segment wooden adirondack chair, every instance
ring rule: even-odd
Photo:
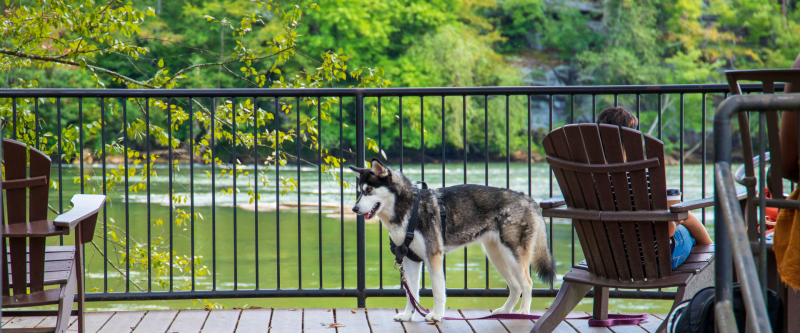
[[[552,332],[594,286],[594,319],[607,319],[609,288],[630,289],[646,289],[678,287],[675,304],[694,295],[699,289],[713,285],[713,267],[714,245],[695,246],[687,260],[675,270],[671,269],[670,239],[667,222],[687,219],[688,211],[713,205],[713,198],[689,201],[668,207],[663,143],[655,138],[632,129],[608,125],[582,124],[564,126],[553,131],[544,138],[544,145],[548,160],[564,196],[546,200],[541,203],[544,217],[572,218],[586,260],[570,270],[565,276],[554,303],[536,324],[532,332]],[[664,331],[665,323],[658,330]]]
[[[75,195],[71,201],[75,207],[51,221],[47,219],[51,159],[38,150],[30,149],[21,142],[5,139],[3,143],[3,161],[5,176],[0,194],[5,198],[5,213],[0,199],[0,221],[2,225],[2,249],[3,267],[8,268],[8,273],[2,275],[2,307],[5,316],[58,316],[57,325],[52,328],[22,328],[18,330],[3,328],[7,332],[21,331],[28,332],[65,332],[70,324],[70,315],[77,314],[79,331],[83,332],[84,291],[82,255],[82,246],[46,246],[46,236],[68,235],[75,228],[75,244],[84,244],[92,240],[98,213],[105,200],[104,195]],[[9,308],[30,307],[57,304],[57,311],[4,311]],[[76,287],[78,308],[76,314],[72,311]],[[31,160],[27,166],[28,154]]]
[[[740,126],[744,163],[735,173],[735,180],[746,187],[749,204],[745,208],[745,222],[747,226],[748,238],[752,245],[756,261],[761,260],[759,255],[759,221],[758,208],[760,196],[755,169],[759,167],[759,155],[755,154],[752,145],[752,138],[749,126]],[[767,128],[768,148],[764,153],[765,164],[769,164],[766,181],[766,187],[772,195],[772,199],[766,199],[766,207],[797,209],[798,204],[795,200],[787,200],[784,195],[783,180],[784,172],[782,162],[780,138],[780,126],[779,113],[769,112],[765,114]],[[739,81],[762,81],[762,91],[766,94],[775,93],[775,83],[782,82],[792,83],[796,87],[800,86],[800,69],[779,69],[775,70],[748,70],[726,71],[727,80],[732,94],[742,94]],[[776,261],[772,248],[772,244],[767,244],[767,287],[776,291],[784,303],[784,310],[785,326],[782,332],[787,332],[789,327],[800,327],[800,317],[789,315],[788,309],[792,307],[800,307],[800,292],[795,290],[788,290],[781,281],[777,273]],[[739,124],[750,123],[747,113],[738,113]]]

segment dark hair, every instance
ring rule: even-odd
[[[611,107],[602,110],[598,115],[596,123],[599,124],[607,124],[614,125],[636,129],[638,123],[638,119],[632,114],[628,111],[623,108],[619,107]]]

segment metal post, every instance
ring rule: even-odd
[[[357,306],[360,308],[366,308],[365,282],[366,278],[365,257],[365,223],[363,215],[358,215],[357,220],[357,285],[358,297]],[[357,150],[356,163],[357,167],[364,168],[365,156],[365,128],[364,105],[364,96],[360,93],[356,95],[356,152]]]

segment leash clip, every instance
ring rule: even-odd
[[[399,266],[399,270],[401,274],[401,279],[402,281],[406,281],[406,276],[404,268],[402,263],[400,263]],[[396,266],[397,269],[397,264],[395,264]]]

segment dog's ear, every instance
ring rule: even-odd
[[[388,169],[379,159],[375,158],[373,158],[371,164],[371,171],[376,175],[380,177],[384,177],[388,176]]]
[[[353,172],[356,176],[356,177],[360,179],[362,174],[371,170],[369,169],[363,168],[359,168],[351,165],[349,167]]]

